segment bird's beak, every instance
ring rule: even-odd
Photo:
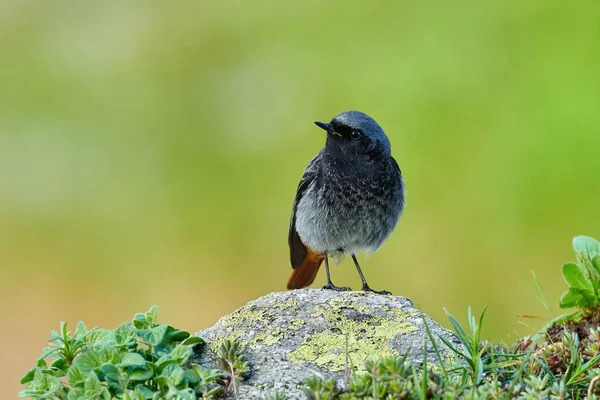
[[[336,132],[331,124],[315,121],[315,124],[327,132],[334,135],[341,136],[340,134]]]
[[[331,124],[315,121],[315,124],[326,131],[330,133],[334,132],[334,130]]]

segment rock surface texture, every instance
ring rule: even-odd
[[[360,292],[339,292],[317,289],[304,289],[272,293],[249,303],[231,314],[222,318],[212,327],[197,333],[214,351],[226,339],[241,341],[246,347],[246,355],[251,367],[251,375],[239,388],[238,399],[261,399],[270,392],[278,390],[286,394],[289,399],[306,399],[300,388],[306,378],[316,374],[344,382],[346,371],[361,371],[366,359],[375,359],[383,355],[403,355],[408,352],[408,356],[417,366],[422,363],[426,340],[428,362],[439,364],[425,328],[424,317],[443,358],[450,359],[455,357],[440,340],[440,335],[459,346],[458,339],[449,331],[413,307],[411,300],[401,297]],[[205,367],[218,368],[216,361],[208,351],[204,351],[201,363]]]

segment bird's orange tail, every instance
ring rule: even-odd
[[[287,284],[287,289],[298,289],[306,287],[313,283],[324,257],[322,254],[312,252],[308,249],[304,260],[301,266],[294,270]]]

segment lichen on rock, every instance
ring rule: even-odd
[[[437,323],[414,308],[411,300],[401,297],[380,295],[362,292],[336,292],[316,289],[305,289],[273,293],[251,302],[219,320],[215,326],[196,334],[205,339],[213,350],[226,340],[236,340],[245,345],[247,358],[251,365],[251,377],[240,388],[240,397],[246,399],[261,398],[272,390],[283,390],[290,399],[304,398],[298,388],[306,378],[316,373],[342,381],[346,370],[361,371],[366,360],[386,355],[403,355],[407,353],[410,359],[418,366],[423,360],[424,342],[429,341],[424,322],[425,318],[443,358],[453,358],[452,354],[437,337],[442,336],[451,342],[458,343],[456,337]],[[435,365],[437,361],[433,348],[429,343],[427,353],[428,363]],[[206,367],[214,367],[216,360],[204,357]]]
[[[332,372],[344,370],[349,365],[361,371],[365,360],[372,359],[385,355],[395,355],[399,354],[394,348],[387,347],[387,341],[398,334],[410,332],[419,329],[411,324],[406,313],[400,309],[392,309],[384,305],[380,311],[382,315],[374,315],[365,305],[353,303],[349,297],[339,297],[332,299],[329,303],[329,309],[323,313],[323,317],[332,325],[326,332],[320,332],[306,338],[295,350],[288,354],[287,359],[296,362],[309,362]]]

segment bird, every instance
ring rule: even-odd
[[[331,280],[329,259],[341,260],[344,256],[350,254],[362,282],[362,290],[382,294],[392,294],[387,290],[375,291],[368,284],[355,255],[362,252],[372,253],[382,245],[394,230],[403,212],[405,203],[405,188],[401,171],[396,160],[392,157],[390,141],[384,131],[376,121],[366,114],[358,111],[346,111],[335,116],[329,123],[319,122],[314,123],[326,132],[325,146],[308,164],[298,185],[290,219],[288,239],[292,272],[287,284],[288,289],[300,289],[312,284],[323,261],[326,269],[327,283],[322,289],[342,291],[353,290],[345,286],[335,286]]]

